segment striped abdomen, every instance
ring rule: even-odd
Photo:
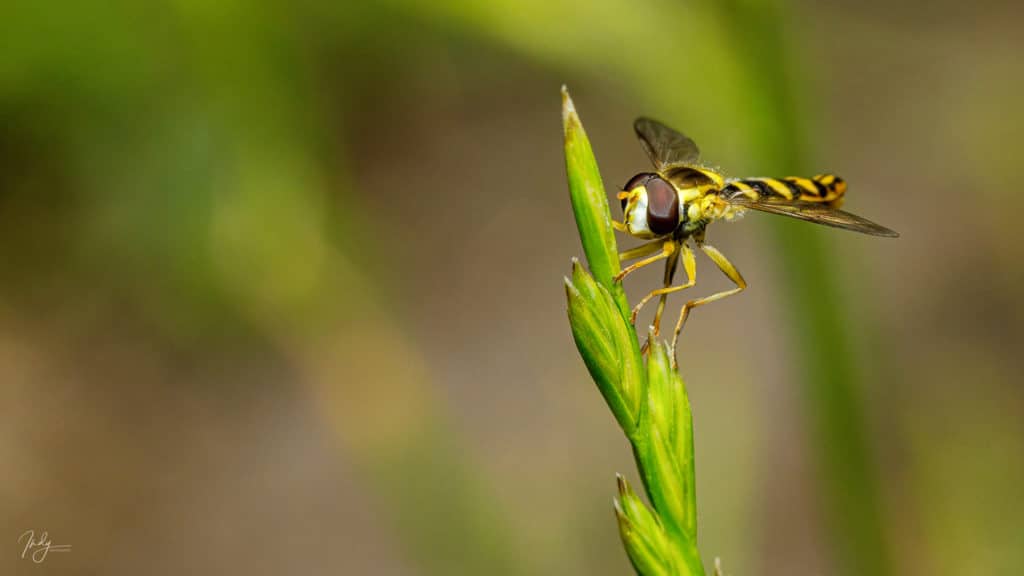
[[[841,204],[846,190],[846,184],[844,180],[832,174],[824,174],[809,178],[797,177],[775,178],[750,178],[729,180],[720,192],[724,196],[743,194],[758,198],[776,198],[789,201],[798,200],[806,202],[824,203],[837,207]]]

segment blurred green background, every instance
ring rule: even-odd
[[[1024,150],[1019,2],[841,2],[554,0],[326,2],[218,1],[32,3],[16,0],[0,18],[0,490],[6,573],[103,574],[628,574],[611,509],[616,470],[635,478],[631,454],[572,347],[560,281],[580,248],[569,207],[561,153],[559,85],[568,83],[611,191],[648,165],[629,127],[635,115],[653,115],[692,134],[709,162],[736,176],[839,173],[851,184],[846,207],[902,232],[900,240],[881,240],[758,215],[709,229],[709,239],[741,268],[752,289],[694,314],[681,341],[680,360],[694,406],[702,555],[722,557],[729,574],[1018,574],[1024,572],[1023,234],[1018,169]],[[18,558],[17,536],[32,527],[74,548],[37,566]],[[705,259],[698,262],[701,293],[728,285]],[[655,269],[630,278],[627,288],[634,301],[661,278]]]

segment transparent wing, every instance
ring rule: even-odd
[[[642,144],[645,151],[658,171],[663,171],[676,166],[697,164],[699,157],[699,150],[693,140],[657,121],[647,118],[638,118],[634,123],[634,128]]]
[[[722,198],[730,204],[759,211],[787,216],[820,224],[876,236],[891,237],[899,237],[898,233],[860,216],[831,207],[825,204],[799,201],[789,201],[779,198],[762,198],[754,199],[742,193]]]

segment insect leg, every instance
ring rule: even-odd
[[[659,239],[641,245],[627,250],[623,252],[619,253],[619,260],[622,261],[634,259],[643,257],[653,253],[664,247],[664,241]]]
[[[667,261],[665,270],[663,287],[667,288],[671,286],[674,276],[678,267],[680,252],[684,249],[689,250],[688,246],[685,245],[685,241],[681,242],[677,240],[678,244],[676,254]],[[653,335],[659,335],[661,319],[667,299],[667,293],[661,295],[659,299],[659,303],[653,323]],[[639,311],[640,304],[635,312],[631,317],[631,321],[635,326],[636,315]],[[687,279],[691,278],[688,273]],[[644,344],[649,345],[649,341]]]
[[[644,297],[633,310],[631,316],[631,322],[635,324],[637,316],[644,305],[656,296],[660,296],[660,300],[653,324],[655,336],[659,333],[661,317],[667,300],[667,295],[693,286],[696,282],[695,275],[696,271],[694,254],[691,248],[684,242],[679,243],[685,272],[687,276],[687,283],[671,287],[671,283],[678,261],[678,257],[666,264],[665,284],[663,288],[654,290]]]
[[[679,259],[679,250],[676,250],[676,256],[669,258],[666,262],[664,277],[664,288],[670,286],[678,265]],[[666,302],[666,296],[662,296],[651,327],[654,337],[658,334],[661,316]],[[640,309],[654,294],[649,294],[643,300],[632,312],[630,321],[635,327],[637,315]],[[641,348],[641,354],[646,354],[649,348],[651,336],[648,336]]]
[[[673,360],[673,365],[677,365],[675,354],[678,338],[691,309],[735,294],[745,289],[747,284],[737,269],[723,254],[713,247],[698,240],[698,246],[719,268],[730,280],[736,284],[735,288],[690,301],[683,306],[679,319],[676,326],[671,348]]]
[[[640,268],[669,257],[675,253],[677,245],[674,240],[668,240],[663,243],[661,253],[641,260],[623,269],[614,279],[616,282],[620,282],[624,277]],[[651,243],[639,247],[627,252],[627,259],[629,253],[634,251],[643,254],[646,248],[646,253],[652,251],[649,247]]]

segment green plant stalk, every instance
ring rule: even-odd
[[[568,92],[563,88],[563,121],[566,164],[571,202],[590,272],[574,259],[571,277],[564,279],[570,324],[576,345],[594,381],[629,440],[651,508],[639,499],[624,478],[618,477],[619,498],[614,507],[623,543],[636,572],[645,576],[663,575],[704,576],[705,572],[697,546],[696,494],[692,416],[684,382],[677,371],[672,369],[666,345],[651,336],[651,350],[645,366],[640,352],[636,332],[629,320],[630,309],[620,283],[613,279],[621,269],[606,195],[591,147]]]
[[[622,314],[629,314],[629,305],[622,285],[612,280],[621,270],[607,197],[592,149],[567,89],[562,86],[562,105],[564,144],[567,177],[570,190],[570,199],[589,270],[601,286],[608,290]]]

